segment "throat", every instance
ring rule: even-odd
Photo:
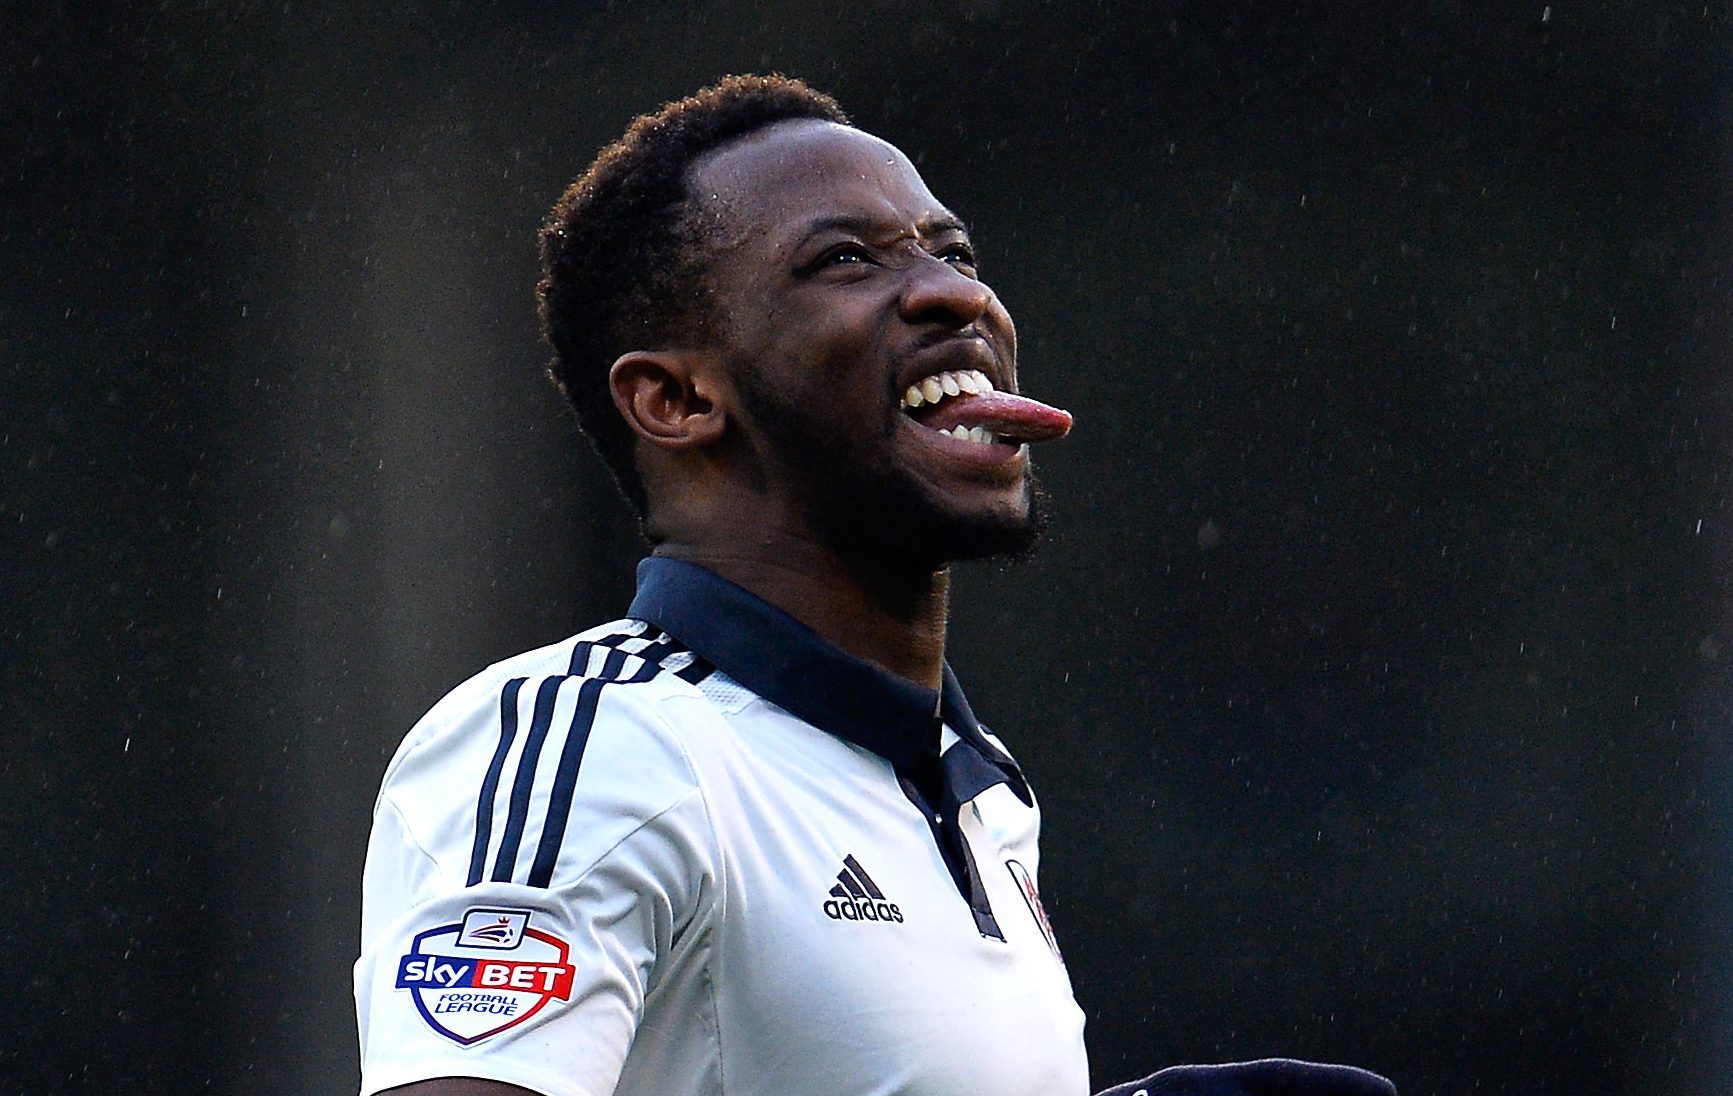
[[[655,554],[693,562],[732,582],[798,620],[833,645],[847,653],[922,686],[937,689],[941,678],[948,619],[949,571],[891,559],[877,553],[842,554],[808,541],[780,545],[776,552],[740,552],[737,546],[707,552],[695,545],[659,544]]]

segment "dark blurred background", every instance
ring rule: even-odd
[[[987,275],[1020,320],[1027,387],[1077,413],[1074,439],[1043,454],[1055,531],[1034,562],[961,574],[953,661],[1036,781],[1047,816],[1044,887],[1084,1007],[1100,1084],[1177,1062],[1283,1054],[1358,1062],[1391,1074],[1406,1094],[1726,1094],[1733,1074],[1733,590],[1733,377],[1733,28],[1724,2],[1112,3],[425,3],[5,4],[0,133],[0,528],[5,530],[0,853],[0,1091],[10,1093],[345,1093],[357,1080],[349,981],[370,802],[394,743],[442,692],[489,661],[619,615],[639,548],[626,511],[545,384],[533,310],[534,228],[563,186],[633,114],[733,70],[787,70],[835,92],[863,125],[908,149],[940,196],[977,224]]]

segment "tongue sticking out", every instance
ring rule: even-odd
[[[1040,442],[1061,438],[1070,431],[1073,420],[1070,413],[1023,396],[996,391],[989,393],[951,398],[917,418],[922,425],[935,430],[946,431],[958,426],[983,428],[996,436],[1023,442]]]

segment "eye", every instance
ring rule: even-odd
[[[827,246],[815,257],[797,268],[797,274],[802,277],[811,277],[835,270],[857,273],[867,266],[876,265],[877,260],[870,248],[858,240],[843,240]]]
[[[951,265],[965,269],[971,273],[977,268],[977,258],[972,246],[964,242],[958,242],[943,247],[936,251],[935,255]]]
[[[828,249],[812,264],[814,269],[835,266],[861,265],[872,261],[866,246],[854,241],[849,241],[835,245]]]

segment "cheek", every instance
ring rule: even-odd
[[[894,415],[901,413],[891,393],[896,372],[885,321],[872,302],[858,302],[836,293],[824,299],[798,299],[758,304],[739,313],[742,320],[730,342],[737,362],[784,406],[798,406],[801,420],[811,423],[828,422],[856,437],[870,436],[894,428]]]
[[[831,312],[816,323],[803,324],[797,329],[790,328],[785,344],[792,358],[801,365],[805,385],[819,391],[828,399],[854,405],[868,400],[876,409],[883,404],[894,374],[881,329],[869,323],[838,322],[849,319]]]
[[[833,366],[840,369],[858,366],[883,367],[881,352],[886,326],[875,310],[862,306],[850,307],[850,302],[843,301],[822,306],[806,330],[808,345],[819,348]]]

